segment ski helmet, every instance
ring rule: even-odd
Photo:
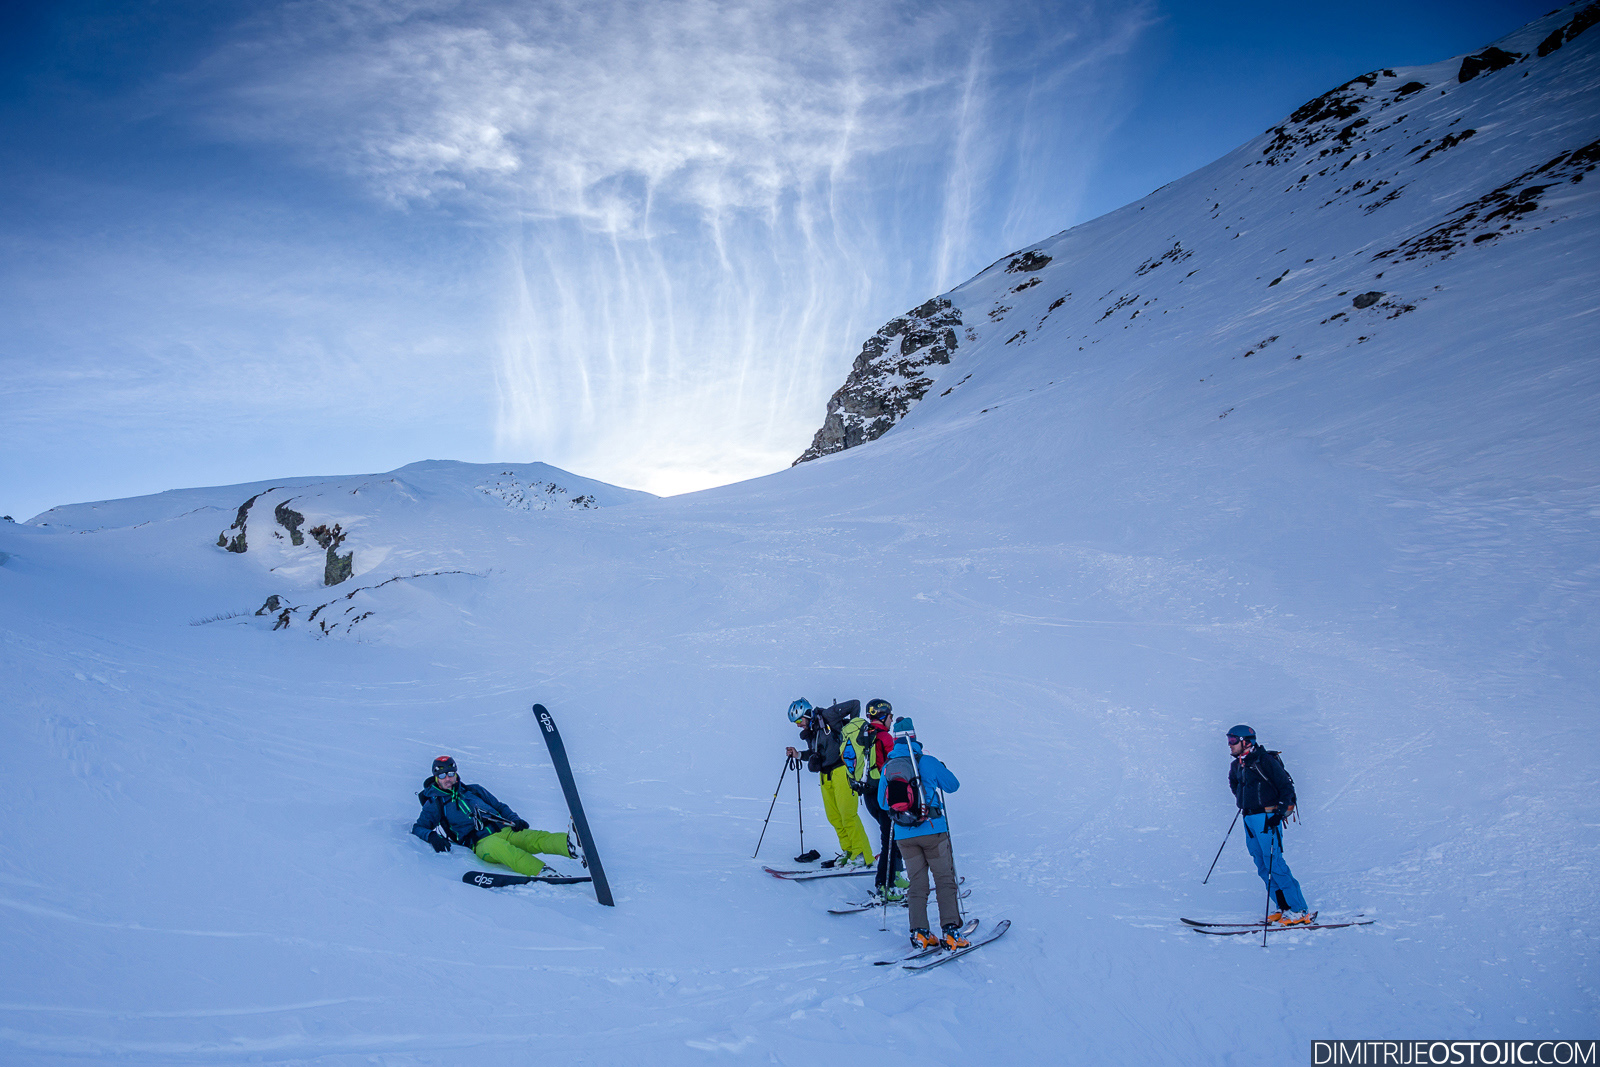
[[[1254,743],[1256,737],[1255,731],[1249,725],[1236,725],[1229,730],[1227,736],[1230,738],[1236,738]]]
[[[809,715],[813,707],[807,699],[799,698],[790,704],[788,710],[788,717],[791,722],[796,722]]]
[[[445,774],[458,773],[456,763],[453,758],[447,755],[442,755],[435,758],[432,765],[432,774],[436,777]]]
[[[885,719],[892,713],[892,707],[889,701],[881,698],[874,698],[866,704],[866,714],[869,718],[877,720]]]

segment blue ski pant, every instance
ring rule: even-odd
[[[1247,847],[1256,865],[1258,873],[1265,883],[1274,906],[1278,906],[1277,896],[1281,894],[1283,903],[1292,911],[1304,911],[1308,908],[1300,886],[1283,857],[1281,825],[1271,830],[1266,829],[1267,813],[1243,816],[1247,837]]]

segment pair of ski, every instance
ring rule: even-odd
[[[976,918],[967,921],[959,931],[959,935],[970,940],[970,944],[963,948],[952,950],[941,947],[925,949],[892,959],[875,961],[874,966],[888,966],[899,965],[904,969],[914,971],[924,971],[947,963],[998,939],[1005,934],[1011,925],[1009,919],[1001,920],[979,936],[975,936],[980,924]]]
[[[805,881],[828,878],[867,876],[875,876],[876,871],[875,867],[855,867],[825,870],[811,869],[787,870],[764,866],[762,870],[776,878],[793,881]]]
[[[469,870],[462,878],[463,882],[488,889],[532,883],[559,884],[593,883],[597,901],[604,906],[614,906],[614,901],[596,850],[593,837],[578,793],[562,738],[549,711],[541,704],[534,704],[531,710],[545,740],[553,766],[567,802],[573,833],[577,838],[581,857],[590,874],[583,876],[550,875],[534,877]]]
[[[828,909],[830,914],[840,915],[857,913],[883,907],[883,900],[868,900],[866,901],[850,902],[835,908]],[[958,894],[958,899],[967,899],[971,894],[971,889],[959,889]],[[905,907],[907,902],[904,899],[890,903],[898,907]],[[958,881],[958,886],[964,883],[965,879],[963,875]]]
[[[1330,929],[1373,924],[1374,920],[1362,920],[1358,919],[1349,921],[1320,923],[1314,922],[1288,925],[1275,923],[1267,924],[1260,921],[1243,923],[1204,922],[1186,918],[1179,919],[1197,932],[1222,936],[1229,936],[1255,933],[1262,931],[1286,931]],[[1312,913],[1311,917],[1314,921],[1318,913]]]

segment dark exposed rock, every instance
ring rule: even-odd
[[[1348,124],[1344,121],[1354,118],[1371,99],[1364,91],[1373,87],[1380,76],[1393,76],[1393,72],[1386,70],[1362,75],[1296,109],[1285,123],[1267,131],[1274,138],[1262,151],[1268,165],[1281,165],[1294,157],[1299,149],[1306,148],[1336,133],[1340,139],[1340,146],[1331,151],[1343,151],[1366,120]]]
[[[1355,308],[1360,309],[1364,309],[1369,307],[1378,302],[1385,294],[1380,291],[1370,291],[1361,294],[1355,297],[1352,302]]]
[[[350,577],[353,571],[353,552],[342,555],[336,554],[335,546],[329,546],[327,550],[324,583],[327,586],[337,585]]]
[[[1537,49],[1538,56],[1544,57],[1572,40],[1584,31],[1600,22],[1600,0],[1583,9],[1565,26],[1554,31],[1541,42]]]
[[[324,525],[315,526],[306,532],[326,551],[326,560],[324,584],[330,586],[338,584],[351,576],[353,565],[353,552],[341,556],[336,552],[347,536],[338,523],[331,527]]]
[[[303,515],[289,508],[286,501],[277,505],[274,512],[276,520],[283,528],[289,532],[292,542],[296,547],[304,544],[304,538],[299,529],[305,520]]]
[[[1006,268],[1006,272],[1031,272],[1041,270],[1050,263],[1052,259],[1049,255],[1036,251],[1029,251],[1012,259]]]
[[[1177,263],[1189,258],[1193,253],[1188,250],[1183,249],[1180,242],[1175,241],[1174,246],[1158,257],[1153,257],[1145,261],[1136,271],[1136,275],[1144,275],[1166,263]]]
[[[1431,148],[1415,162],[1420,164],[1435,154],[1450,149],[1474,136],[1477,130],[1468,128],[1459,133],[1444,136],[1439,143]]]
[[[946,299],[935,298],[885,325],[866,341],[844,384],[829,400],[824,425],[817,431],[810,447],[794,463],[800,463],[875,440],[900,420],[934,383],[923,371],[936,364],[948,364],[958,344],[955,328],[962,325],[961,312]],[[1037,270],[1042,264],[1018,269]]]
[[[311,528],[308,532],[320,547],[327,549],[337,548],[342,543],[346,536],[339,524],[335,524],[331,529],[325,524]]]
[[[1580,183],[1586,174],[1600,167],[1600,139],[1577,149],[1561,153],[1540,166],[1529,170],[1475,200],[1456,209],[1445,222],[1409,239],[1397,246],[1374,254],[1374,260],[1396,257],[1407,260],[1436,254],[1444,258],[1463,245],[1477,242],[1481,232],[1496,224],[1500,230],[1510,229],[1525,216],[1535,211],[1546,190],[1564,181]]]
[[[238,508],[235,519],[228,529],[239,531],[231,539],[225,530],[219,537],[217,545],[235,553],[245,553],[247,549],[246,530],[249,511],[253,504],[264,493],[258,493],[247,500]]]
[[[282,604],[280,596],[274,593],[268,597],[261,608],[257,610],[254,614],[258,616],[271,613],[275,613],[281,610]]]
[[[1395,91],[1395,95],[1397,99],[1427,88],[1423,83],[1416,81],[1411,81],[1402,86]]]
[[[1458,73],[1458,82],[1465,83],[1485,72],[1491,73],[1502,69],[1513,64],[1523,57],[1522,53],[1507,52],[1492,46],[1477,54],[1465,57]]]

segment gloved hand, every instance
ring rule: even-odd
[[[1282,809],[1267,813],[1267,818],[1265,822],[1265,829],[1270,830],[1277,828],[1282,823],[1285,812]]]
[[[436,853],[445,853],[451,851],[451,844],[448,839],[437,831],[433,831],[428,838],[428,842]]]
[[[518,819],[511,824],[511,829],[516,832],[518,832],[529,829],[529,825],[525,820]]]

